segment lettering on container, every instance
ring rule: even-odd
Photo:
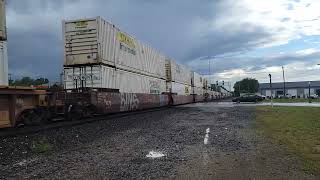
[[[100,80],[100,77],[94,74],[83,74],[81,75],[68,75],[66,76],[66,80],[70,81],[73,80]]]
[[[108,110],[111,109],[112,103],[111,98],[107,95],[109,94],[102,93],[98,94],[97,99],[97,100],[100,107],[106,109],[104,110]]]
[[[124,44],[120,43],[120,50],[124,51],[133,55],[136,55],[136,51],[133,49],[125,46]]]
[[[75,22],[76,28],[75,26],[76,30],[78,28],[86,28],[88,26],[88,22],[86,21],[77,21],[79,22]]]
[[[136,55],[136,51],[135,49],[136,45],[135,44],[134,39],[121,32],[118,32],[117,37],[117,38],[120,43],[120,50],[124,51],[125,52],[129,53],[133,55]]]
[[[18,108],[22,108],[24,103],[24,102],[23,98],[17,98],[16,101],[16,107]]]
[[[105,99],[103,100],[105,107],[106,110],[111,109],[112,105],[112,102],[109,100]]]
[[[139,100],[136,94],[126,93],[121,93],[121,100],[120,111],[128,111],[137,110],[139,107]]]
[[[188,94],[189,94],[189,86],[185,85],[185,93]]]
[[[160,85],[158,81],[150,81],[152,80],[149,81],[150,87],[150,93],[153,94],[160,94]]]
[[[134,39],[133,39],[125,34],[121,32],[118,32],[117,35],[117,39],[121,42],[125,44],[129,47],[131,48],[135,48],[135,44]]]

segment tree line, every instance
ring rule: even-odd
[[[37,86],[44,85],[49,83],[49,80],[46,78],[40,78],[34,79],[30,77],[23,77],[20,79],[14,80],[10,80],[9,83],[10,86]]]

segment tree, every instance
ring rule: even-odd
[[[31,79],[33,78],[27,77],[23,77],[23,78],[10,82],[10,86],[37,86],[47,84],[49,83],[49,80],[45,78]]]
[[[259,84],[258,80],[250,78],[246,78],[242,80],[235,83],[234,88],[234,92],[236,96],[240,96],[240,93],[257,93],[259,90]]]

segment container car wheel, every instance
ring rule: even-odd
[[[86,107],[85,108],[83,111],[83,116],[86,117],[93,117],[97,112],[97,108],[95,106],[91,105],[90,105]]]
[[[73,105],[69,105],[67,115],[67,120],[72,121],[74,121],[82,119],[84,117],[84,113],[82,107],[80,106]]]
[[[45,110],[39,109],[30,109],[28,110],[24,110],[26,111],[22,112],[18,119],[18,122],[20,122],[26,125],[40,125],[46,123],[48,119],[47,118],[47,114]]]

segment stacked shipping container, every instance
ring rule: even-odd
[[[204,91],[203,81],[203,77],[197,73],[195,72],[193,72],[192,75],[192,85],[193,93],[195,97],[195,101],[197,102],[202,101],[206,100],[205,99],[203,91]]]
[[[136,93],[159,94],[165,92],[165,57],[157,51],[149,46],[142,43],[125,33],[121,31],[113,25],[99,17],[92,19],[87,19],[72,21],[64,21],[63,26],[65,41],[65,59],[64,63],[65,69],[65,83],[66,89],[73,89],[81,87],[89,87],[100,88],[117,89],[121,92],[130,93]]]
[[[6,24],[6,17],[5,4],[6,4],[5,0],[0,0],[0,40],[2,41],[6,41],[7,39]]]
[[[163,55],[151,47],[142,43],[101,18],[97,18],[85,19],[63,22],[63,27],[65,43],[64,77],[65,83],[65,88],[71,90],[82,88],[107,89],[112,89],[113,95],[112,101],[119,102],[113,98],[120,98],[119,104],[126,105],[129,101],[129,106],[120,109],[134,108],[139,107],[130,103],[142,102],[155,105],[159,102],[161,107],[166,102],[171,101],[175,104],[181,104],[204,100],[205,95],[211,94],[214,92],[209,92],[208,83],[203,77],[184,66],[179,64],[172,60],[168,59]],[[170,92],[172,100],[168,99],[170,97],[163,95],[156,98],[150,95],[156,95],[165,94]],[[95,97],[108,97],[108,95],[103,95],[99,94]],[[134,97],[144,98],[136,101]],[[98,102],[109,102],[106,98],[105,101],[95,101]],[[122,95],[127,93],[132,95]]]
[[[166,72],[167,78],[166,76],[167,82],[167,91],[178,95],[191,95],[192,93],[192,73],[189,69],[182,65],[176,63],[175,61],[167,59],[166,62]]]
[[[192,84],[193,90],[193,94],[199,95],[203,95],[203,77],[197,73],[195,72],[193,72],[193,76],[192,78],[193,82]]]
[[[7,3],[3,0],[0,0],[0,86],[8,86],[8,65],[7,46],[7,41],[6,22],[5,3]]]
[[[0,86],[8,86],[8,64],[7,47],[7,42],[5,41],[0,41]]]
[[[75,67],[65,67],[64,74],[65,72],[65,85],[66,89],[73,89],[83,87],[96,88],[100,88],[117,89],[121,92],[132,93],[157,94],[160,94],[166,91],[166,81],[162,79],[130,72],[118,69],[102,65],[91,65],[93,66]]]

